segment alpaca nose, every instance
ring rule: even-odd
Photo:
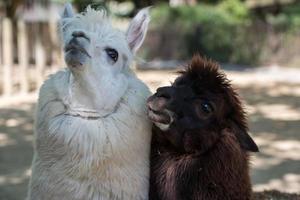
[[[169,101],[173,97],[174,91],[175,90],[171,87],[160,87],[159,89],[158,87],[156,94],[155,93],[156,97],[159,97],[164,98]]]
[[[88,40],[89,42],[90,40],[90,38],[86,35],[87,34],[82,31],[74,31],[72,34],[73,37],[76,38],[84,38]]]

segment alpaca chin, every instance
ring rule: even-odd
[[[164,111],[168,116],[169,120],[168,123],[166,123],[154,122],[154,123],[159,129],[163,131],[167,131],[169,130],[171,125],[174,121],[174,114],[173,112],[166,109]],[[149,110],[148,112],[148,117],[149,115]]]
[[[78,50],[74,49],[75,50],[71,50],[65,53],[65,61],[67,65],[71,70],[75,69],[79,69],[83,70],[84,66],[84,65],[87,61],[88,58],[87,55]]]
[[[165,131],[169,130],[170,124],[165,124],[156,122],[154,123],[160,130]]]

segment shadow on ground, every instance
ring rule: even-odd
[[[0,180],[0,200],[19,200],[25,198],[28,182],[30,174],[30,167],[32,159],[33,149],[32,150],[33,129],[32,131],[33,123],[33,104],[28,104],[24,105],[18,105],[14,107],[0,109]]]
[[[300,192],[300,136],[299,132],[300,128],[300,94],[294,91],[300,90],[300,84],[277,83],[267,86],[261,86],[254,84],[250,86],[242,87],[239,90],[241,95],[246,102],[249,115],[250,130],[260,148],[260,152],[254,158],[252,170],[252,182],[253,180],[255,190],[272,189],[276,189],[288,192]]]

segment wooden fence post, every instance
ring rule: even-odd
[[[43,47],[42,43],[42,39],[40,35],[38,34],[37,33],[37,37],[35,49],[35,53],[36,71],[36,77],[37,89],[40,87],[43,82],[44,76],[44,69],[46,66],[45,50]],[[37,31],[39,27],[40,28],[39,24],[37,28]]]
[[[59,66],[60,68],[63,62],[62,59],[60,41],[60,37],[58,33],[59,33],[58,28],[58,24],[56,21],[52,20],[51,19],[48,23],[50,36],[51,37],[52,49],[52,67],[55,67],[55,69],[51,68],[52,72],[56,71],[58,68]]]
[[[2,38],[3,50],[3,94],[6,96],[10,96],[12,95],[13,83],[12,78],[13,58],[12,50],[13,48],[13,44],[12,25],[12,21],[9,19],[8,18],[4,18],[3,21],[3,36]]]
[[[27,32],[26,27],[24,21],[18,21],[18,57],[20,70],[19,74],[20,80],[20,91],[22,94],[26,94],[29,90],[28,75],[28,53]]]
[[[0,48],[0,68],[1,66],[0,71],[0,75],[1,77],[1,73],[3,73],[2,66],[3,68],[3,45],[2,41],[3,33],[3,19],[0,19],[0,43],[1,41]],[[3,79],[4,78],[0,77],[0,97],[1,95],[1,94],[3,91]]]

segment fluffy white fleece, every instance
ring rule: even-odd
[[[147,10],[142,10],[132,21],[126,34],[112,27],[109,20],[104,11],[97,11],[88,7],[86,12],[74,15],[71,4],[67,4],[61,21],[61,29],[66,61],[68,68],[53,75],[43,84],[40,91],[35,124],[35,147],[31,178],[28,195],[28,200],[148,200],[149,174],[149,162],[151,131],[151,126],[146,116],[146,99],[150,94],[148,88],[129,70],[129,65],[135,52],[141,44],[146,33],[149,18]],[[113,49],[120,54],[115,62],[108,53],[108,49]]]
[[[28,199],[41,200],[60,200],[64,199],[71,200],[108,200],[128,200],[148,199],[149,159],[151,129],[150,124],[146,118],[146,109],[145,102],[150,93],[146,86],[131,73],[127,73],[128,87],[125,93],[114,112],[108,116],[102,117],[96,115],[91,117],[78,116],[68,108],[71,100],[68,89],[70,84],[71,72],[67,69],[54,74],[45,82],[40,91],[36,120],[36,141],[29,195]]]

